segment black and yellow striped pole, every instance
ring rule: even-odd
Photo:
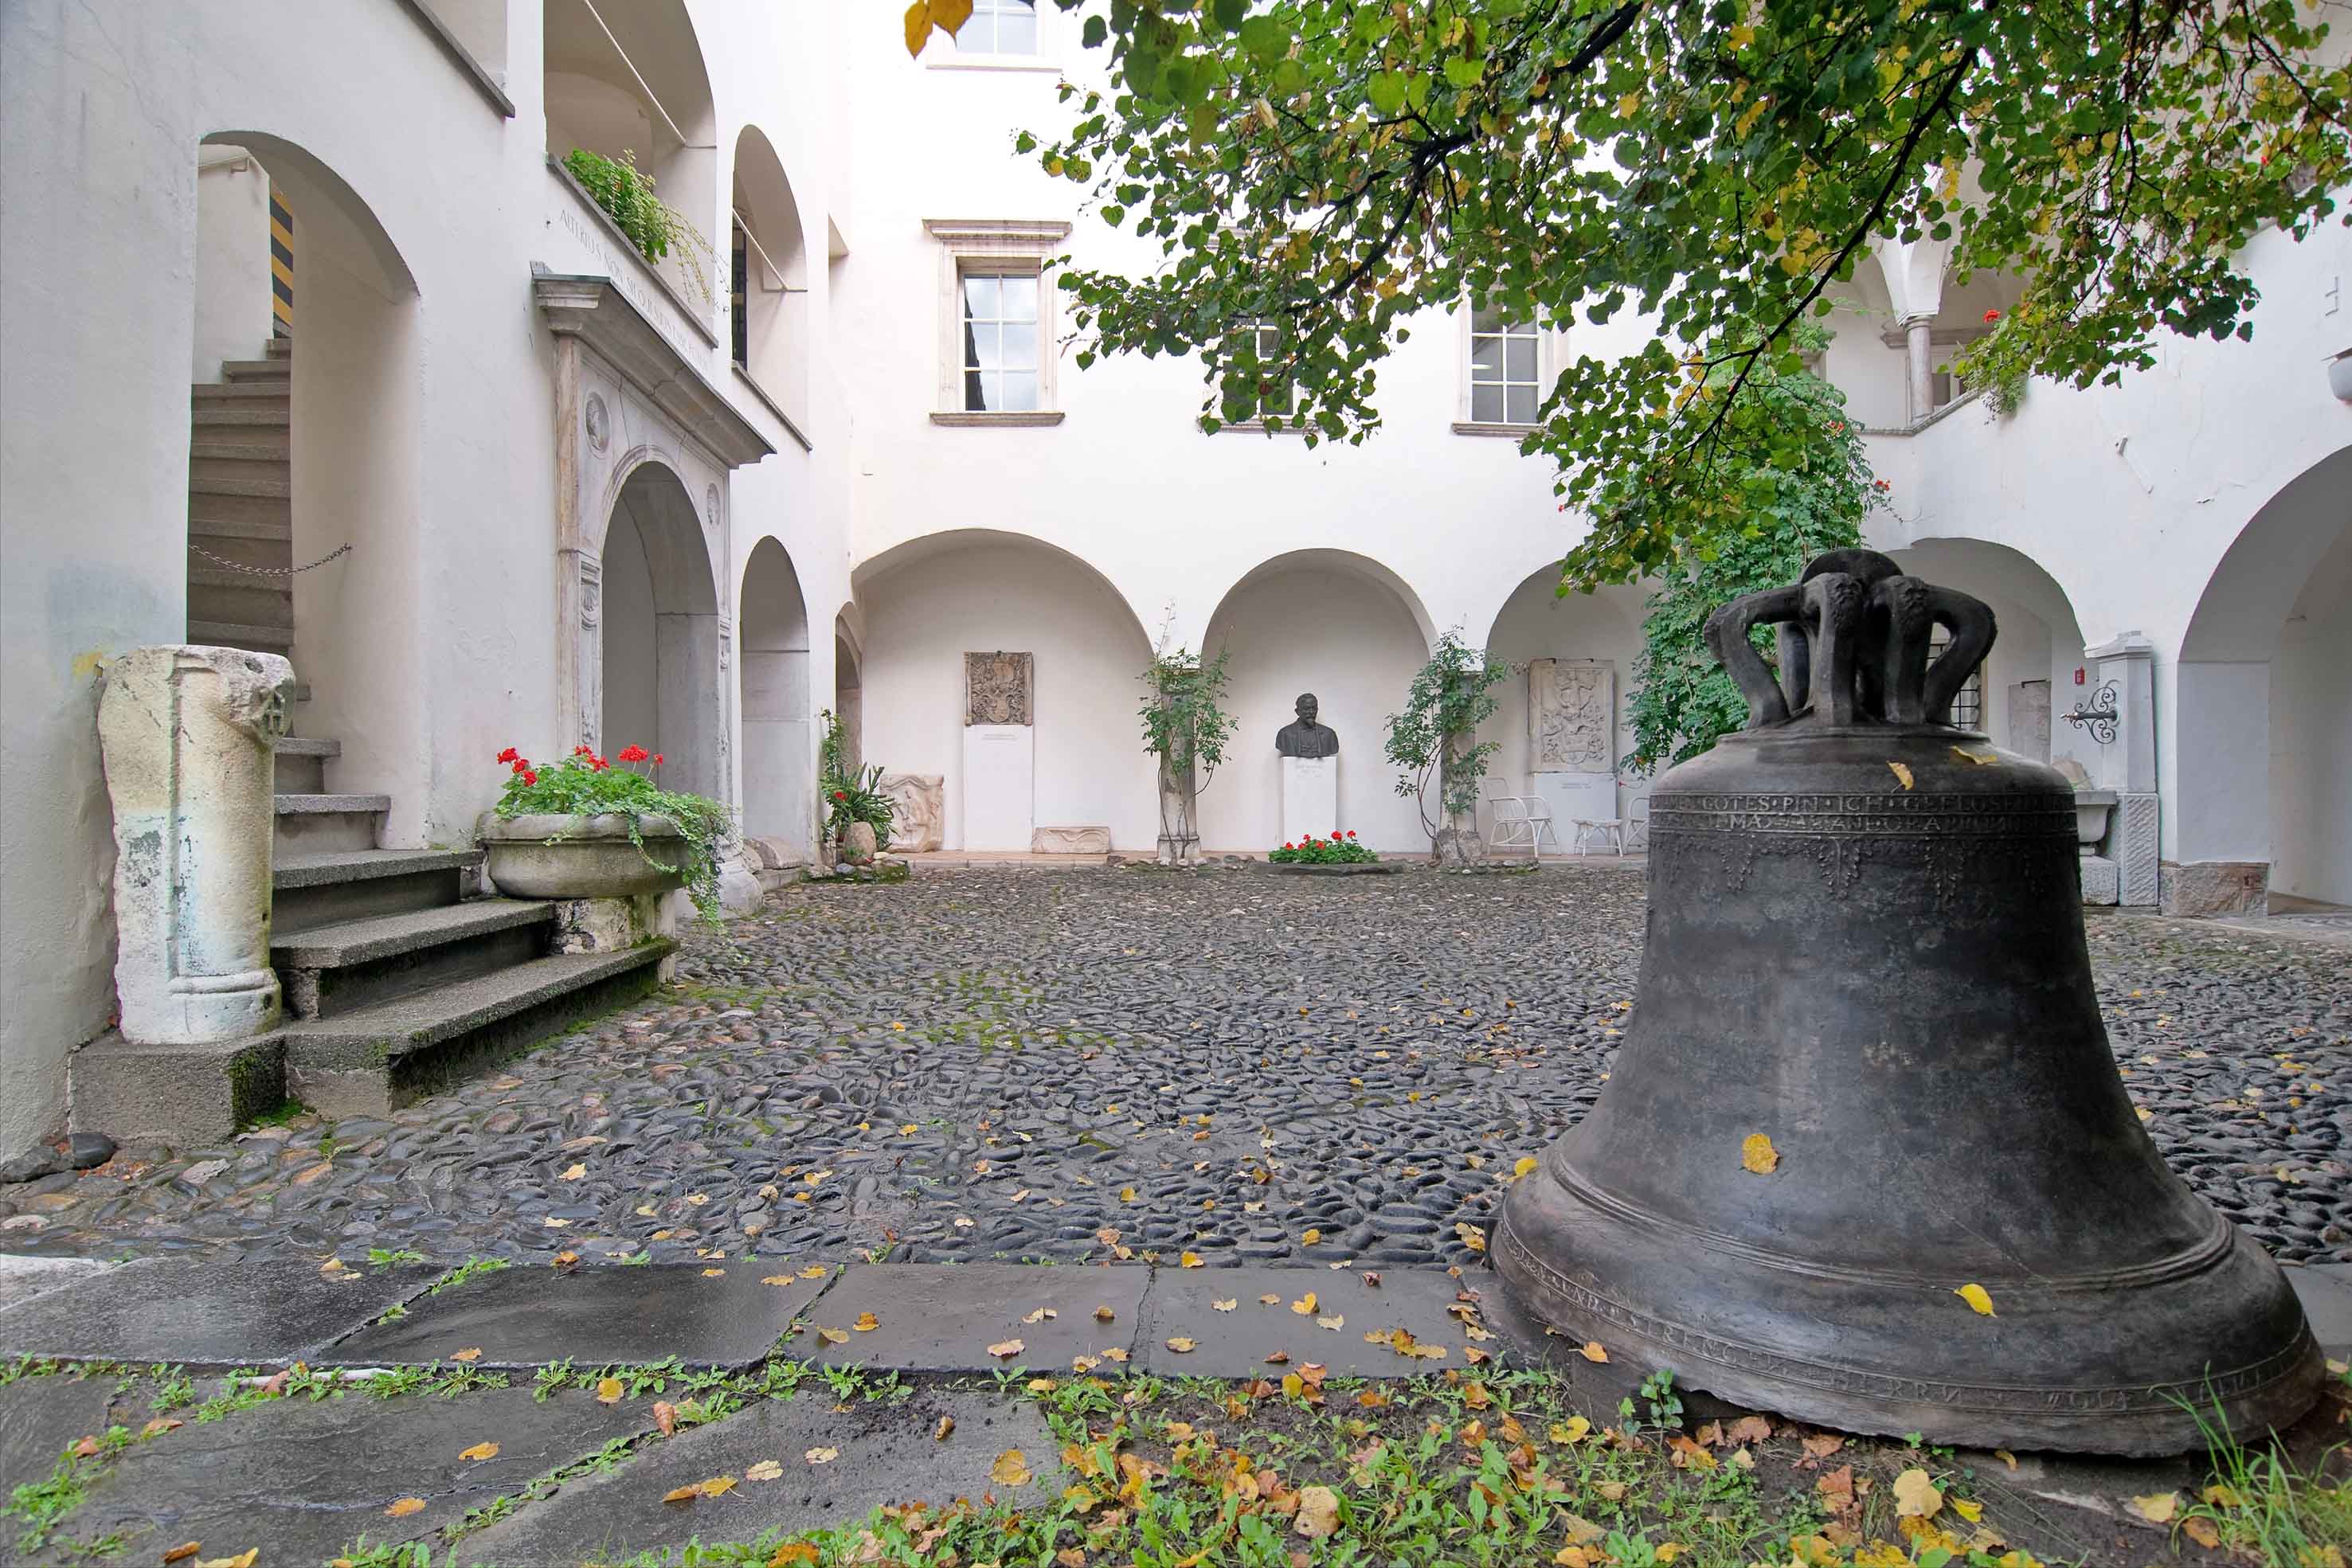
[[[293,300],[294,262],[292,233],[293,217],[282,193],[273,182],[269,190],[270,257],[274,335],[290,339],[293,329]]]

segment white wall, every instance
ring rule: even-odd
[[[1339,734],[1338,821],[1317,830],[1353,830],[1375,851],[1427,853],[1430,844],[1413,801],[1394,795],[1399,769],[1385,758],[1386,719],[1404,707],[1410,681],[1429,657],[1429,645],[1412,611],[1386,585],[1335,564],[1276,569],[1236,587],[1210,622],[1204,645],[1209,657],[1226,653],[1231,683],[1227,708],[1240,722],[1226,760],[1200,800],[1200,839],[1207,852],[1262,852],[1281,843],[1280,779],[1275,736],[1295,719],[1297,695],[1311,690],[1319,700],[1318,720]]]
[[[1150,852],[1158,836],[1156,790],[1136,717],[1150,647],[1135,616],[1112,591],[1083,565],[1032,543],[979,542],[922,554],[859,581],[866,627],[866,660],[861,672],[865,760],[890,770],[945,776],[945,849],[961,849],[964,653],[1024,650],[1034,654],[1034,824],[1043,827],[1108,825],[1118,851]]]
[[[244,149],[212,144],[200,150],[197,186],[197,229],[194,257],[194,321],[191,382],[212,382],[221,380],[223,361],[260,358],[273,329],[268,173]]]
[[[2352,528],[2347,528],[2305,587],[2286,621],[2278,652],[2269,664],[2269,772],[2273,891],[2352,905]]]

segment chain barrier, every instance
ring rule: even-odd
[[[249,575],[268,577],[290,576],[314,570],[352,551],[354,547],[350,543],[345,543],[331,553],[304,566],[288,568],[257,567],[228,559],[201,547],[190,545],[191,552],[223,569]]]

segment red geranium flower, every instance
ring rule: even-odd
[[[845,791],[836,790],[832,793],[832,798],[836,801],[846,801],[846,796]]]
[[[1989,308],[1984,314],[1982,319],[1987,323],[1996,322],[2000,318],[2000,312],[1996,308]]]
[[[584,744],[579,744],[572,750],[572,755],[577,757],[586,757],[593,756],[593,748]]]
[[[530,765],[528,759],[510,754],[511,767],[514,772],[520,773],[529,768]]]
[[[648,754],[642,747],[633,744],[619,752],[619,760],[629,763],[641,762],[647,759]]]
[[[513,747],[509,746],[497,755],[495,760],[504,763],[515,763],[519,758],[518,750]]]
[[[521,777],[526,786],[535,786],[539,779],[539,776],[535,770],[524,769],[521,773]]]
[[[1347,837],[1351,840],[1355,839],[1358,836],[1355,831],[1349,830],[1347,834]]]
[[[651,760],[656,765],[660,765],[665,759],[663,754],[655,753]]]

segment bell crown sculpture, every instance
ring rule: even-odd
[[[1885,555],[1844,549],[1814,559],[1797,584],[1735,600],[1709,621],[1709,643],[1748,701],[1748,727],[1661,777],[1651,793],[1647,931],[1635,1010],[1600,1100],[1507,1197],[1491,1250],[1513,1297],[1548,1324],[1720,1396],[1832,1427],[1958,1444],[2154,1454],[2197,1447],[2200,1419],[2242,1433],[2293,1420],[2317,1396],[2324,1364],[2297,1301],[2274,1263],[2171,1174],[2126,1095],[2098,1013],[2083,929],[2072,791],[2060,773],[1948,723],[1954,696],[1994,644],[1994,615],[1976,599],[1906,575]],[[1751,635],[1776,627],[1777,669]]]

